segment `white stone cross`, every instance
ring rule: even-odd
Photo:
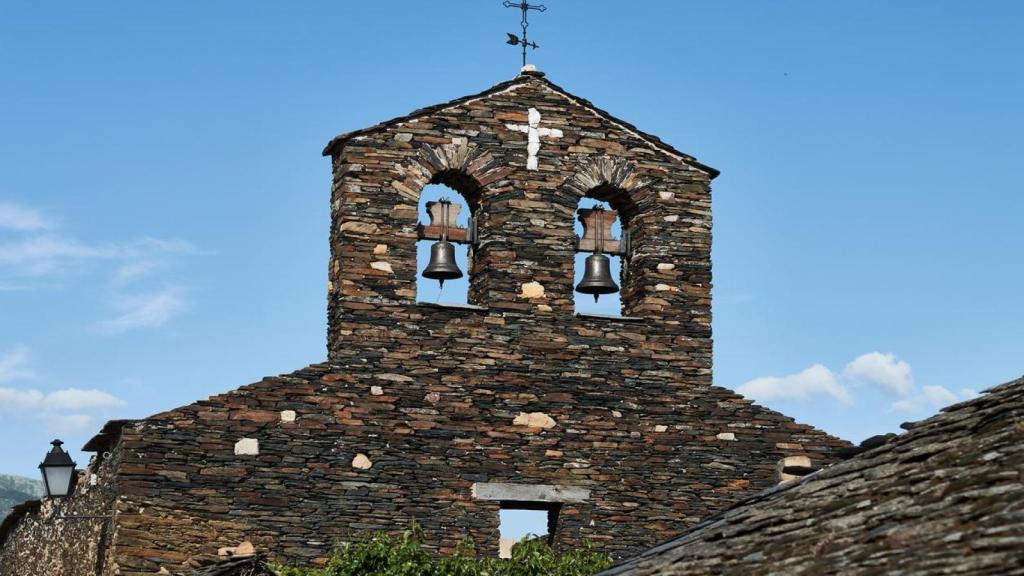
[[[534,108],[530,108],[528,112],[528,125],[523,125],[505,124],[509,130],[526,133],[528,136],[528,151],[527,170],[538,170],[538,159],[537,155],[541,148],[541,137],[559,138],[563,137],[563,133],[560,129],[540,128],[541,116],[539,111]]]

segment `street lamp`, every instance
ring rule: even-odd
[[[63,443],[59,438],[51,442],[53,447],[39,466],[44,482],[46,495],[51,498],[60,498],[67,497],[71,492],[75,476],[74,471],[76,464],[71,458],[69,454],[60,447]]]

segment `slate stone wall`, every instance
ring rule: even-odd
[[[473,483],[491,482],[577,486],[591,490],[588,501],[563,506],[556,535],[561,547],[587,539],[622,557],[673,535],[737,500],[778,482],[777,462],[786,454],[809,454],[817,466],[831,461],[830,449],[842,443],[718,388],[673,384],[653,367],[639,365],[626,384],[599,376],[615,364],[610,361],[585,363],[558,380],[547,381],[530,373],[498,369],[505,360],[504,336],[526,328],[506,319],[500,332],[487,323],[491,315],[426,307],[424,317],[413,319],[425,331],[447,319],[447,344],[486,331],[493,339],[478,338],[474,353],[456,356],[429,373],[409,368],[407,359],[367,360],[371,367],[358,371],[324,363],[149,419],[125,431],[122,447],[126,455],[120,481],[128,502],[119,521],[119,537],[133,544],[117,558],[124,574],[149,574],[161,567],[216,555],[218,549],[248,541],[278,560],[299,564],[322,562],[334,545],[366,530],[402,530],[417,520],[440,551],[451,552],[462,537],[471,536],[482,553],[498,553],[498,502],[474,500]],[[242,438],[258,439],[259,455],[236,456],[234,446]],[[553,366],[576,353],[537,347]],[[605,341],[597,335],[573,338],[574,346]],[[553,423],[521,418],[522,413],[546,415]],[[459,362],[480,376],[460,375]],[[576,328],[602,333],[596,322]],[[294,422],[282,421],[285,410],[295,412]]]
[[[474,498],[474,483],[564,486],[589,497],[561,505],[554,539],[561,548],[589,539],[618,557],[634,553],[677,533],[746,496],[778,482],[778,462],[787,455],[808,455],[815,465],[826,465],[842,442],[711,385],[711,169],[591,107],[535,75],[524,75],[484,94],[338,139],[329,147],[333,169],[328,361],[128,425],[117,448],[119,512],[113,562],[123,575],[149,574],[217,556],[219,550],[248,542],[278,561],[300,564],[322,563],[335,545],[367,530],[404,530],[413,520],[423,526],[432,545],[448,553],[467,535],[482,554],[498,554],[498,502]],[[470,301],[476,309],[416,304],[417,207],[420,190],[430,182],[446,183],[462,193],[475,213],[480,239],[472,254]],[[579,199],[588,195],[609,201],[620,212],[634,242],[621,283],[624,319],[575,316],[573,301],[574,220]],[[527,135],[505,125],[526,125],[530,107],[542,113],[540,127],[561,130],[562,138],[542,137],[537,171],[527,170]]]

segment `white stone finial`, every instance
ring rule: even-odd
[[[532,64],[526,64],[528,65],[524,65],[521,69],[521,72],[536,72],[537,70],[536,66]]]

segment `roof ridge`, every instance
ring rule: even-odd
[[[409,121],[448,108],[503,92],[519,85],[537,82],[575,104],[591,111],[601,118],[618,126],[657,149],[677,157],[680,161],[708,174],[713,179],[719,175],[721,171],[700,162],[694,157],[679,150],[658,137],[646,132],[598,107],[589,100],[576,95],[551,81],[541,72],[524,71],[514,78],[497,84],[479,93],[461,97],[441,103],[417,109],[412,112],[360,129],[343,133],[331,139],[321,153],[325,156],[331,155],[337,146],[351,139]]]
[[[415,118],[467,102],[494,94],[530,79],[533,75],[521,74],[510,80],[504,81],[476,94],[459,97],[445,102],[419,108],[409,113],[386,120],[367,127],[343,133],[331,139],[322,151],[322,156],[329,156],[338,145],[353,138],[411,120]]]

